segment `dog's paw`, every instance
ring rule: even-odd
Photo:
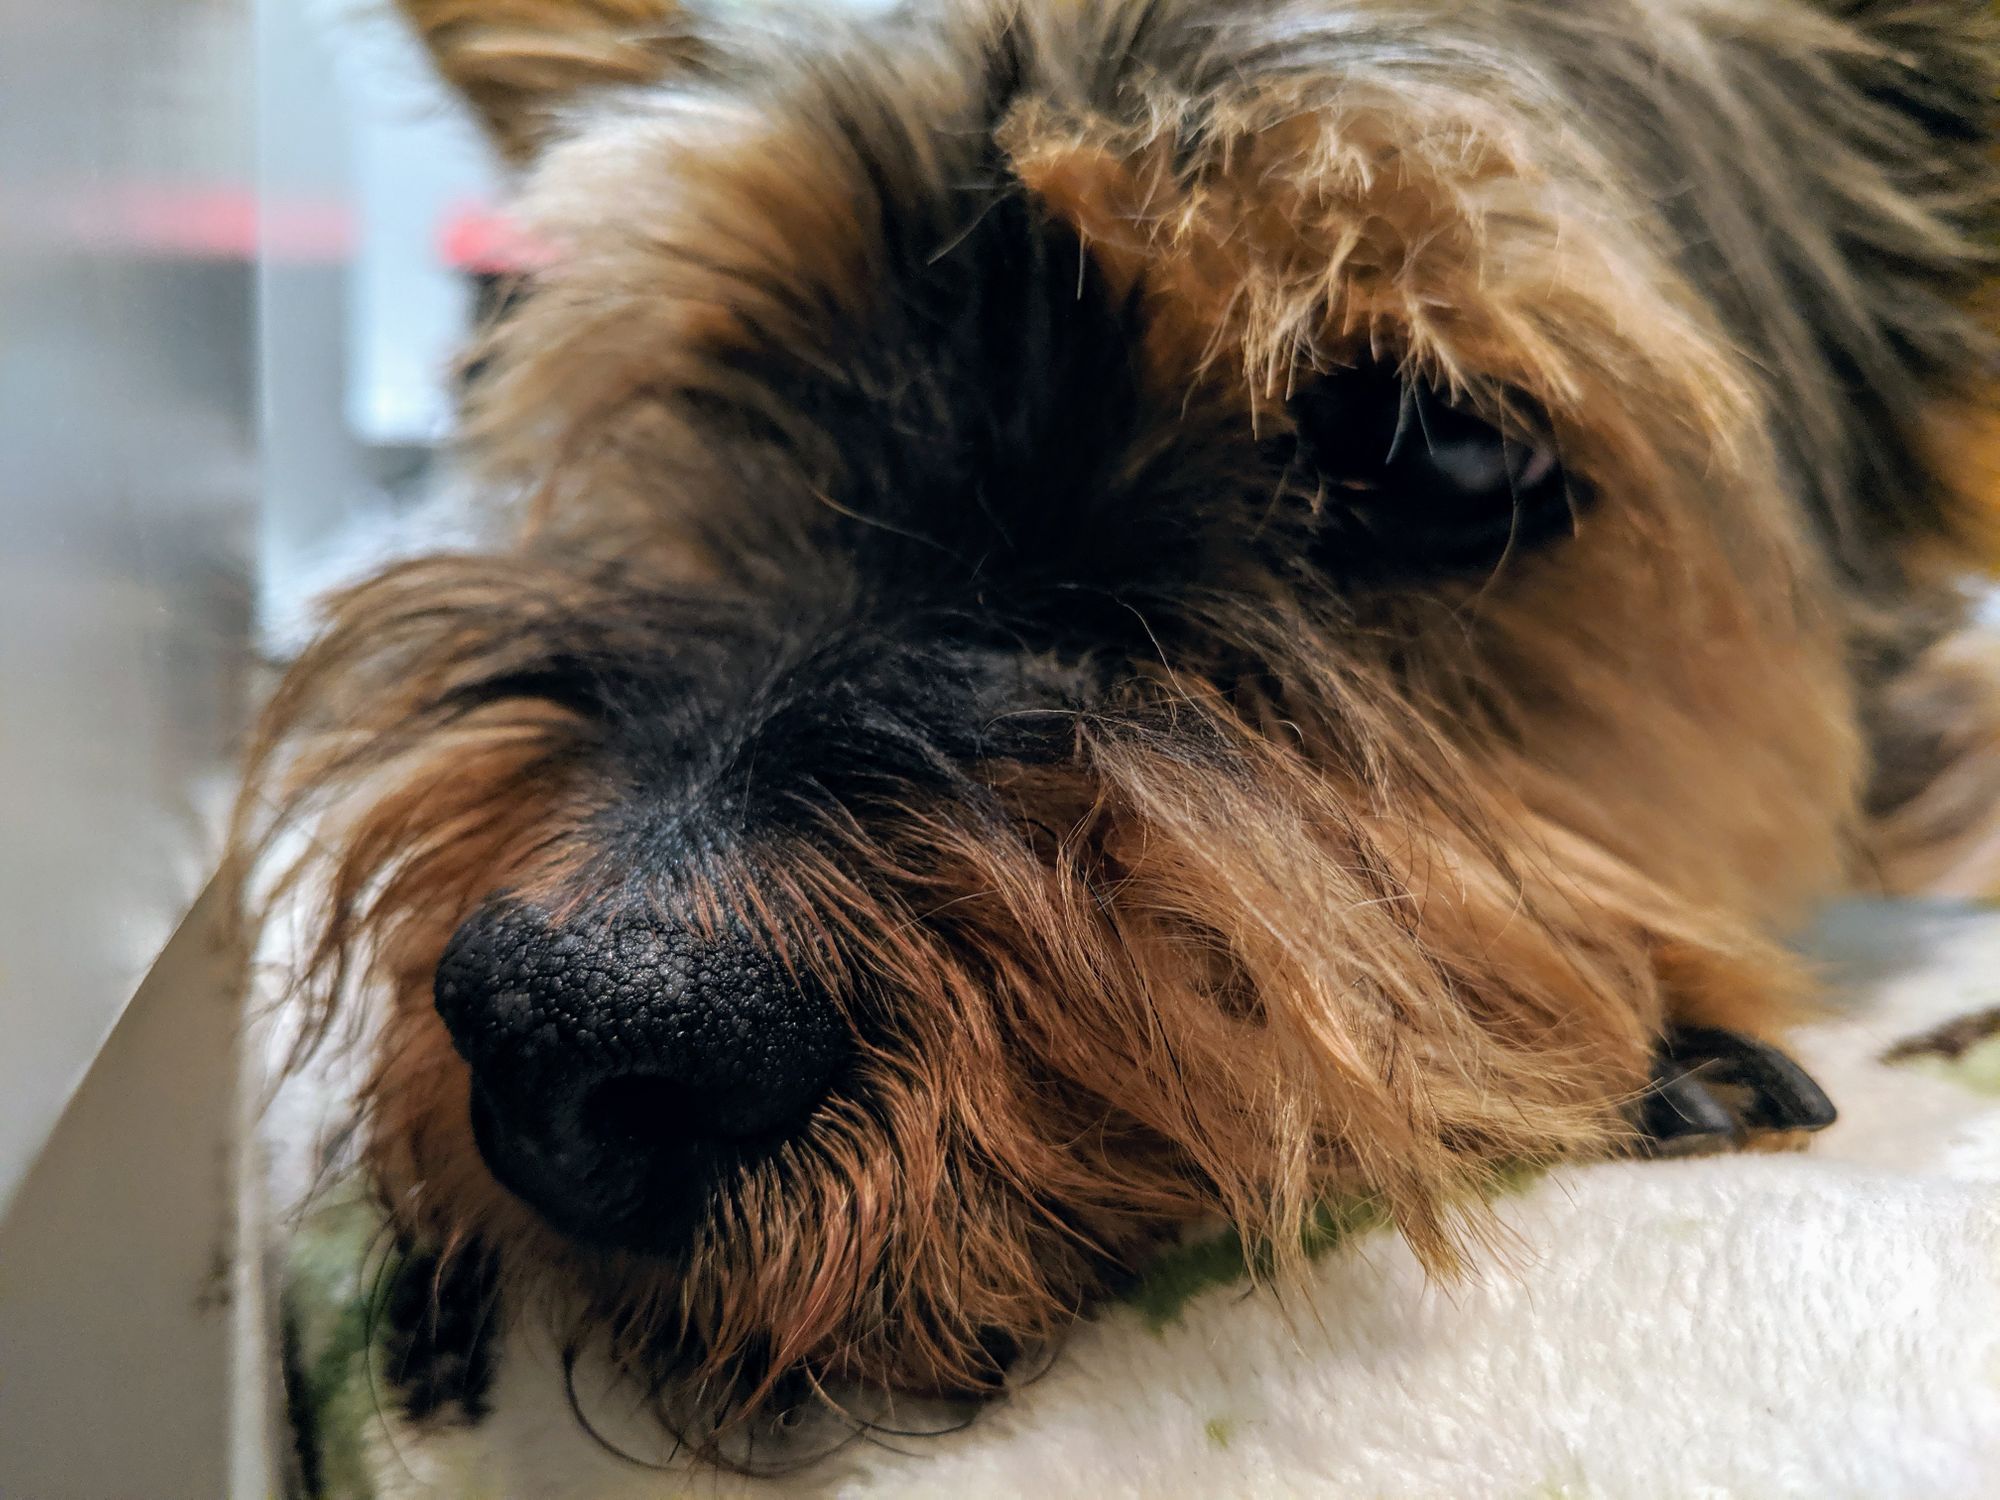
[[[1646,1155],[1680,1155],[1731,1149],[1763,1137],[1818,1131],[1833,1123],[1837,1112],[1825,1093],[1791,1058],[1767,1043],[1719,1028],[1680,1026],[1668,1028],[1654,1057],[1651,1083],[1632,1108]]]

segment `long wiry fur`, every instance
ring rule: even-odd
[[[1220,1214],[1289,1271],[1329,1194],[1378,1202],[1434,1268],[1450,1268],[1496,1172],[1612,1148],[1668,1019],[1769,1031],[1803,990],[1775,935],[1865,862],[1865,791],[1914,847],[1976,733],[1894,734],[1980,522],[1933,446],[1939,415],[1978,408],[1984,340],[1968,302],[1988,264],[1987,54],[1973,5],[1359,0],[1218,6],[1185,0],[1034,1],[743,35],[654,4],[402,1],[510,149],[536,160],[524,201],[553,260],[487,345],[463,432],[466,467],[520,516],[510,549],[406,564],[345,594],[274,700],[251,769],[243,845],[309,823],[313,852],[285,877],[318,914],[300,988],[325,1013],[361,987],[376,1013],[368,1165],[407,1234],[485,1258],[648,1383],[725,1418],[767,1406],[791,1381],[983,1393],[1179,1224]],[[575,913],[630,894],[608,830],[647,789],[655,720],[701,742],[702,786],[756,776],[758,748],[808,725],[832,767],[910,766],[898,776],[802,770],[754,841],[648,877],[647,901],[736,917],[843,999],[861,1060],[799,1136],[725,1186],[686,1254],[657,1260],[569,1244],[490,1178],[466,1128],[468,1077],[431,1005],[431,976],[455,927],[496,891]],[[1318,539],[1342,498],[1285,453],[1302,390],[1378,361],[1507,422],[1542,422],[1583,486],[1574,535],[1470,578],[1352,579]],[[935,644],[977,628],[1024,642],[1008,673],[1067,686],[954,740],[865,663],[908,660],[901,683],[972,671]]]

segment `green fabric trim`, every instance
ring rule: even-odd
[[[1238,1231],[1226,1228],[1162,1251],[1118,1300],[1135,1311],[1154,1334],[1161,1334],[1179,1322],[1192,1299],[1212,1289],[1268,1281],[1276,1259],[1268,1243],[1247,1252]],[[1310,1260],[1335,1252],[1361,1236],[1392,1227],[1390,1215],[1374,1197],[1350,1196],[1327,1199],[1316,1211],[1301,1235],[1302,1250]],[[1483,1197],[1494,1198],[1519,1192],[1542,1178],[1543,1168],[1517,1163],[1496,1170],[1485,1185]]]
[[[1197,1296],[1212,1289],[1268,1279],[1276,1259],[1268,1243],[1247,1251],[1239,1233],[1229,1228],[1163,1251],[1121,1300],[1136,1311],[1152,1332],[1159,1335],[1180,1321],[1188,1304]],[[1353,1238],[1388,1225],[1388,1214],[1371,1198],[1332,1199],[1320,1206],[1302,1234],[1302,1248],[1313,1259],[1341,1247]]]
[[[381,1289],[390,1282],[381,1252],[382,1218],[373,1203],[356,1193],[330,1201],[313,1212],[292,1237],[287,1252],[284,1306],[288,1335],[289,1403],[304,1474],[315,1500],[376,1500],[371,1435],[379,1429],[380,1415],[373,1385],[370,1342]]]
[[[2000,1097],[2000,1035],[1969,1048],[1955,1057],[1929,1057],[1913,1059],[1913,1065],[1922,1071],[1936,1075],[1979,1094]]]

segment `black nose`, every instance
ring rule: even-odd
[[[649,913],[585,914],[557,923],[534,906],[495,902],[468,919],[453,936],[435,973],[435,1006],[473,1074],[473,1129],[482,1154],[497,1178],[562,1232],[588,1242],[642,1251],[665,1251],[683,1243],[724,1174],[778,1145],[822,1099],[847,1050],[848,1030],[832,999],[742,932],[702,935]]]

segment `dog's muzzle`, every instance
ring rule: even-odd
[[[501,900],[489,903],[456,930],[435,973],[435,1006],[472,1073],[472,1123],[479,1148],[494,1176],[560,1231],[587,1244],[663,1254],[684,1246],[719,1182],[792,1136],[825,1094],[849,1050],[849,1029],[830,997],[741,932],[700,935],[653,912],[584,912],[559,923],[535,907]]]

